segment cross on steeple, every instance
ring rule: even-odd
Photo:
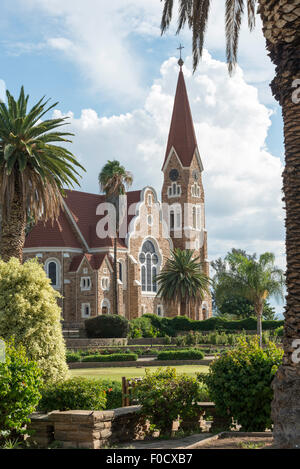
[[[182,66],[184,63],[182,59],[182,49],[184,49],[184,45],[183,47],[180,43],[180,46],[176,49],[180,51],[180,58],[178,62],[178,63],[180,67],[181,69],[182,67]]]

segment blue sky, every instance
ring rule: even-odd
[[[195,75],[191,73],[191,35],[188,29],[179,36],[175,36],[175,22],[166,36],[161,37],[159,31],[161,4],[160,0],[84,0],[2,0],[0,22],[0,94],[4,83],[13,94],[17,94],[22,83],[34,101],[45,95],[60,103],[56,112],[69,113],[72,127],[76,134],[72,148],[88,170],[82,181],[82,189],[89,192],[98,191],[96,175],[107,159],[117,157],[134,173],[136,189],[148,183],[160,190],[161,178],[160,167],[163,160],[178,70],[176,60],[179,41],[184,44],[185,74],[200,151],[205,167],[204,179],[207,205],[206,210],[209,239],[209,255],[211,259],[224,254],[232,247],[242,247],[259,253],[268,250],[276,253],[278,264],[285,267],[283,219],[281,196],[281,176],[283,157],[283,140],[281,111],[271,95],[269,84],[274,74],[274,68],[266,54],[259,17],[255,31],[250,34],[244,21],[241,33],[238,70],[233,78],[229,79],[224,62],[224,19],[219,0],[213,1],[204,59]]]

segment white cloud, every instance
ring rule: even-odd
[[[5,82],[1,79],[0,80],[0,100],[4,101],[5,98],[6,88]]]
[[[55,20],[47,30],[47,34],[52,33],[52,37],[48,37],[44,40],[52,48],[58,49],[62,53],[66,54],[67,58],[79,66],[83,76],[88,79],[91,85],[91,91],[105,93],[107,98],[117,100],[121,98],[129,103],[135,103],[144,98],[144,89],[142,79],[142,60],[136,52],[134,45],[130,45],[130,35],[135,34],[147,36],[160,36],[158,17],[161,9],[160,2],[149,0],[128,0],[124,6],[124,0],[115,0],[111,2],[95,0],[63,0],[20,0],[25,9],[46,11],[49,19],[54,18]],[[63,28],[64,34],[60,35]]]
[[[265,142],[270,123],[270,111],[259,102],[257,90],[246,83],[241,68],[232,79],[228,77],[226,64],[213,59],[206,51],[201,69],[193,76],[191,70],[191,59],[187,60],[184,70],[189,97],[196,129],[198,144],[205,170],[203,175],[206,198],[206,215],[209,244],[209,255],[211,259],[224,254],[233,247],[242,247],[252,252],[275,251],[279,264],[284,266],[283,225],[283,215],[281,199],[281,182],[282,162],[268,151]],[[134,175],[136,189],[150,184],[160,193],[162,178],[161,167],[163,162],[169,127],[178,73],[177,59],[171,58],[161,66],[161,77],[155,81],[145,101],[144,107],[130,113],[108,117],[99,116],[93,109],[83,110],[80,118],[76,119],[71,115],[71,123],[76,136],[73,149],[88,170],[82,181],[82,189],[88,191],[98,191],[97,175],[107,160],[115,158],[121,161]]]
[[[26,10],[46,12],[50,25],[46,29],[48,35],[43,43],[64,53],[68,59],[79,66],[83,76],[87,78],[94,91],[103,92],[111,99],[127,100],[133,107],[142,101],[145,96],[144,76],[145,60],[144,51],[138,50],[138,38],[158,40],[160,36],[160,24],[163,5],[159,0],[117,0],[109,1],[89,0],[27,0],[18,0]],[[265,50],[265,41],[263,37],[260,19],[257,15],[257,25],[253,32],[249,33],[245,15],[240,36],[239,59],[245,72],[245,77],[248,82],[255,83],[259,88],[261,98],[268,104],[274,104],[268,85],[274,74],[274,68]],[[224,2],[212,1],[206,38],[206,49],[223,54],[225,50],[224,15]],[[186,27],[179,39],[185,43],[185,55],[191,51],[191,33]],[[174,16],[168,36],[175,38],[177,11],[177,2],[174,1]],[[23,44],[23,50],[29,50],[32,45]]]

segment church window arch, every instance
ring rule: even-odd
[[[51,258],[46,261],[45,266],[45,270],[48,277],[51,280],[51,284],[54,289],[56,289],[60,288],[60,275],[61,277],[60,270],[60,264],[58,260],[54,258]]]
[[[157,253],[153,241],[147,240],[142,244],[142,249],[139,256],[139,260],[141,267],[141,283],[143,292],[148,292],[157,293],[157,288],[156,275],[158,274],[159,262],[159,258]]]

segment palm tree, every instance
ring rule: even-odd
[[[225,24],[227,61],[231,72],[237,60],[238,39],[242,17],[247,4],[248,22],[250,30],[254,27],[256,3],[262,20],[264,37],[269,55],[276,68],[276,75],[271,84],[273,95],[282,107],[284,126],[285,150],[285,168],[283,174],[283,188],[286,213],[286,241],[287,269],[286,276],[287,290],[283,344],[284,350],[283,364],[278,371],[272,385],[274,390],[273,413],[275,445],[279,447],[298,447],[300,439],[300,431],[298,407],[298,398],[300,390],[300,364],[295,363],[293,356],[295,340],[299,339],[300,323],[300,231],[299,227],[300,213],[300,193],[299,189],[300,171],[300,118],[299,87],[300,51],[300,0],[226,0]],[[210,4],[210,0],[179,0],[178,34],[186,23],[193,33],[193,47],[194,69],[196,69],[202,52]],[[165,0],[161,26],[162,33],[166,31],[171,22],[173,9],[173,0]],[[292,422],[298,422],[297,426]]]
[[[114,205],[116,212],[116,235],[114,238],[114,262],[113,289],[114,313],[119,315],[118,304],[117,273],[117,241],[119,237],[119,196],[126,194],[126,189],[132,185],[133,179],[132,174],[123,167],[117,159],[112,161],[108,161],[102,169],[99,175],[100,190],[106,194],[107,201]]]
[[[0,193],[1,217],[1,233],[0,250],[3,261],[7,261],[12,257],[17,257],[21,262],[25,236],[27,216],[33,221],[57,218],[61,209],[65,186],[73,187],[73,183],[78,184],[76,168],[84,169],[77,161],[74,155],[65,148],[52,144],[56,142],[72,142],[66,138],[74,134],[57,131],[57,128],[66,124],[66,118],[51,119],[42,121],[43,116],[59,103],[47,107],[48,101],[43,98],[27,112],[29,95],[25,96],[24,89],[22,86],[17,102],[7,90],[7,105],[0,100]]]
[[[178,248],[172,251],[172,257],[167,262],[162,272],[155,277],[159,286],[157,295],[168,303],[175,304],[180,304],[180,315],[185,316],[189,311],[191,306],[195,306],[203,300],[205,293],[209,293],[209,289],[210,281],[208,277],[202,270],[199,262],[199,258],[193,258],[194,251],[190,250],[181,250]]]
[[[261,347],[262,345],[262,318],[264,306],[266,299],[272,296],[283,299],[284,275],[282,270],[275,266],[275,257],[273,253],[266,252],[260,256],[257,261],[256,256],[247,256],[236,252],[232,252],[227,255],[226,259],[230,265],[230,269],[221,272],[218,277],[218,293],[220,294],[229,292],[236,296],[238,295],[252,303],[257,317],[257,334],[259,337]]]

